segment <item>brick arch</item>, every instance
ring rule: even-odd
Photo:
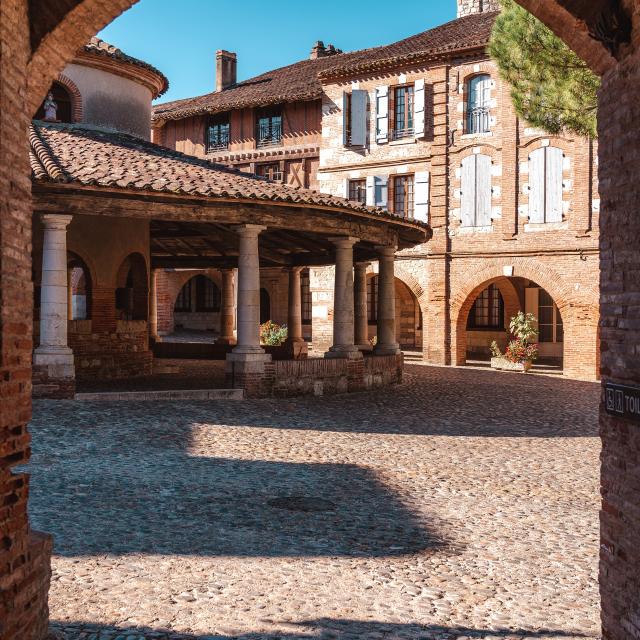
[[[45,96],[51,83],[84,44],[96,33],[137,2],[137,0],[84,0],[66,4],[67,11],[58,13],[57,7],[51,7],[51,2],[46,2],[47,7],[37,7],[30,13],[34,17],[31,27],[31,40],[35,47],[27,68],[27,109],[30,114],[35,113]],[[38,32],[34,42],[34,22]]]
[[[423,347],[425,343],[426,337],[428,298],[427,292],[416,278],[396,261],[394,270],[396,279],[403,283],[413,295],[419,312],[421,316],[421,321],[422,345],[417,345]]]
[[[60,73],[57,78],[56,81],[65,87],[70,94],[72,105],[72,119],[74,123],[78,123],[82,122],[84,116],[82,96],[76,84],[64,74]]]
[[[450,322],[452,359],[456,364],[463,364],[466,357],[466,320],[473,301],[484,287],[505,278],[504,267],[513,266],[513,275],[534,281],[549,293],[560,311],[563,321],[565,333],[564,356],[564,374],[576,377],[594,379],[597,375],[597,327],[599,315],[598,306],[598,293],[595,285],[583,290],[574,290],[559,273],[543,263],[531,258],[507,258],[487,265],[455,285],[451,300],[451,318]]]

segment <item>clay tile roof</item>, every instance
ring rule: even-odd
[[[218,113],[240,108],[266,106],[286,102],[315,100],[323,96],[321,79],[360,70],[365,71],[407,60],[469,48],[486,46],[497,13],[485,13],[467,16],[389,45],[347,53],[338,54],[312,60],[305,60],[277,69],[238,83],[222,91],[157,105],[153,108],[153,121],[175,120],[208,113]]]
[[[30,157],[33,180],[37,183],[73,183],[84,186],[92,186],[184,195],[199,198],[216,198],[264,201],[276,203],[295,203],[313,207],[329,208],[348,212],[360,212],[398,222],[398,218],[383,210],[311,190],[295,188],[167,149],[127,134],[85,125],[49,123],[34,120],[30,129]],[[428,227],[422,223],[414,222],[416,227]]]
[[[97,37],[92,37],[88,43],[83,47],[82,51],[87,54],[101,56],[109,58],[120,63],[132,65],[148,71],[157,76],[160,81],[162,87],[159,93],[155,97],[159,97],[165,93],[169,87],[169,81],[163,73],[150,64],[126,54],[120,49],[115,46],[104,41]]]

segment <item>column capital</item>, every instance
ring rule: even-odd
[[[295,266],[291,266],[287,268],[287,271],[294,273],[299,273],[303,271],[306,267],[297,265]]]
[[[353,247],[356,243],[360,241],[360,239],[355,237],[351,237],[347,236],[348,237],[333,237],[327,238],[338,248],[349,248]]]
[[[354,263],[354,268],[359,270],[360,269],[366,270],[371,264],[371,262],[369,261],[358,261]]]
[[[57,229],[64,230],[69,224],[72,221],[73,217],[72,215],[64,214],[42,214],[41,219],[43,224],[46,229]]]
[[[242,236],[257,236],[261,232],[267,229],[267,227],[263,225],[249,224],[245,224],[243,225],[238,225],[233,227],[235,232]]]
[[[375,249],[379,255],[386,257],[393,257],[397,251],[397,245],[376,245]]]

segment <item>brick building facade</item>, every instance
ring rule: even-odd
[[[260,140],[246,135],[251,121],[258,128],[264,101],[293,126],[265,152],[282,168],[269,177],[291,183],[285,158],[298,138],[292,113],[312,113],[318,156],[307,157],[307,183],[323,191],[385,208],[399,216],[428,221],[436,232],[430,244],[397,255],[397,339],[404,348],[420,349],[430,363],[461,365],[469,360],[487,359],[494,339],[503,350],[507,344],[509,319],[521,309],[540,319],[540,358],[563,368],[567,376],[595,379],[598,365],[598,193],[595,143],[572,136],[548,136],[515,116],[508,90],[485,52],[498,5],[492,1],[459,1],[459,20],[395,43],[364,52],[341,53],[332,48],[323,58],[314,47],[312,58],[244,82],[224,84],[219,92],[154,108],[154,135],[167,146],[264,174],[263,164],[245,161],[262,152]],[[309,337],[320,352],[330,344],[332,301],[327,286],[332,276],[314,268],[309,274],[313,321]],[[207,122],[226,122],[230,138],[225,153],[206,149]],[[370,312],[375,298],[376,266],[368,266]],[[278,83],[276,89],[258,93],[254,87],[260,78]],[[375,337],[376,321],[374,312],[369,314],[369,338]]]

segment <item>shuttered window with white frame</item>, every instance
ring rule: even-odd
[[[430,175],[428,171],[416,172],[414,180],[414,219],[423,222],[428,223],[429,219],[430,178]]]
[[[387,176],[374,176],[375,192],[375,206],[380,207],[386,209],[388,208],[388,186],[389,180]]]
[[[463,227],[483,227],[491,225],[491,200],[492,196],[491,177],[491,157],[481,154],[474,154],[463,159],[461,170],[461,222]]]
[[[420,139],[425,137],[425,120],[426,104],[425,79],[417,79],[414,84],[414,129],[416,138]]]
[[[376,88],[376,142],[379,144],[387,143],[389,138],[389,89],[386,85]]]
[[[563,166],[564,154],[560,148],[548,146],[537,149],[529,155],[529,223],[542,223],[561,222],[563,218]]]
[[[351,135],[350,144],[353,146],[365,146],[367,134],[367,112],[368,92],[364,90],[360,90],[354,89],[351,94],[351,118],[350,127]]]

